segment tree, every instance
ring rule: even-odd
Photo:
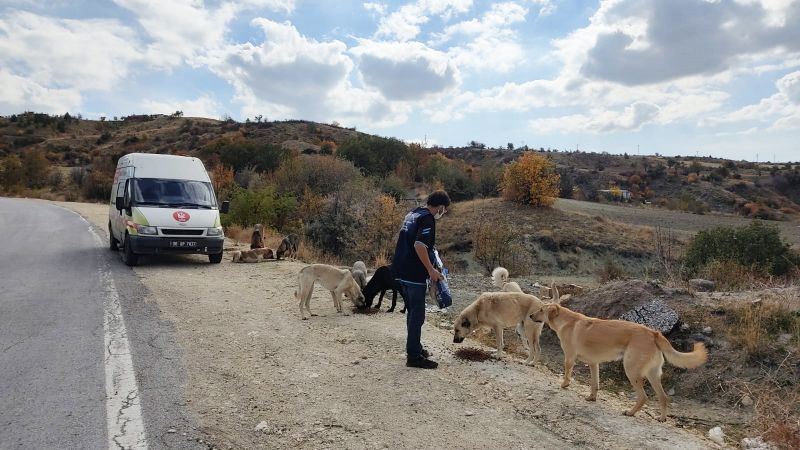
[[[529,204],[535,207],[548,207],[552,205],[559,194],[560,176],[556,173],[554,163],[548,158],[533,152],[526,152],[516,161],[506,167],[503,174],[502,187],[503,196],[506,200],[522,204]]]

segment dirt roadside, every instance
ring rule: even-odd
[[[200,419],[205,435],[186,438],[203,440],[216,448],[615,448],[709,448],[715,445],[693,431],[678,428],[672,419],[662,425],[653,418],[656,405],[653,401],[634,419],[620,413],[631,405],[627,396],[602,393],[597,403],[585,402],[588,386],[575,382],[568,391],[559,389],[559,376],[543,366],[527,367],[517,360],[466,362],[453,357],[452,332],[437,328],[438,314],[430,313],[423,331],[423,342],[441,364],[435,372],[404,367],[405,318],[400,313],[341,316],[335,313],[328,293],[316,288],[311,307],[320,316],[301,322],[294,294],[297,272],[304,264],[285,261],[254,264],[232,264],[228,255],[220,265],[209,265],[205,257],[191,256],[149,261],[134,269],[167,319],[174,322],[190,382],[185,388],[191,407]],[[107,206],[94,204],[60,203],[106,230]],[[681,409],[679,400],[671,408]]]

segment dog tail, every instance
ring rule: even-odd
[[[661,333],[655,332],[656,345],[663,354],[668,362],[676,367],[685,368],[694,368],[704,364],[707,360],[707,350],[702,342],[695,342],[694,347],[692,352],[686,353],[679,352],[674,349],[671,344]]]
[[[509,274],[508,270],[502,267],[498,267],[493,270],[492,275],[493,285],[501,289],[502,289],[505,283],[507,283],[509,278]]]

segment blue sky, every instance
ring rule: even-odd
[[[461,146],[473,140],[492,146],[523,146],[598,151],[676,155],[715,155],[734,159],[800,161],[800,0],[617,0],[599,1],[513,0],[497,2],[478,0],[420,0],[403,2],[320,0],[7,0],[0,3],[0,115],[30,110],[61,114],[68,112],[90,118],[181,111],[187,116],[284,119],[304,119],[355,127],[361,131],[434,145]]]

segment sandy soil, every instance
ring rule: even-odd
[[[404,367],[405,316],[400,314],[336,315],[329,293],[316,288],[311,307],[320,316],[301,322],[294,294],[297,273],[303,264],[287,261],[252,264],[232,264],[228,255],[220,265],[210,265],[205,257],[191,256],[148,261],[134,269],[167,319],[174,321],[185,358],[183,363],[189,375],[188,402],[199,417],[206,435],[202,438],[216,448],[660,448],[708,448],[714,445],[696,432],[680,428],[680,421],[672,418],[663,424],[654,420],[656,405],[653,400],[635,419],[620,414],[632,403],[626,394],[601,393],[598,403],[583,401],[589,387],[577,381],[567,390],[559,389],[559,375],[542,366],[527,367],[514,357],[502,361],[468,362],[453,357],[452,332],[438,326],[442,317],[431,312],[423,331],[423,342],[441,364],[438,370],[426,371]],[[107,209],[105,205],[62,203],[105,229]],[[673,411],[682,409],[680,399],[672,404]],[[475,340],[465,345],[480,346]]]

